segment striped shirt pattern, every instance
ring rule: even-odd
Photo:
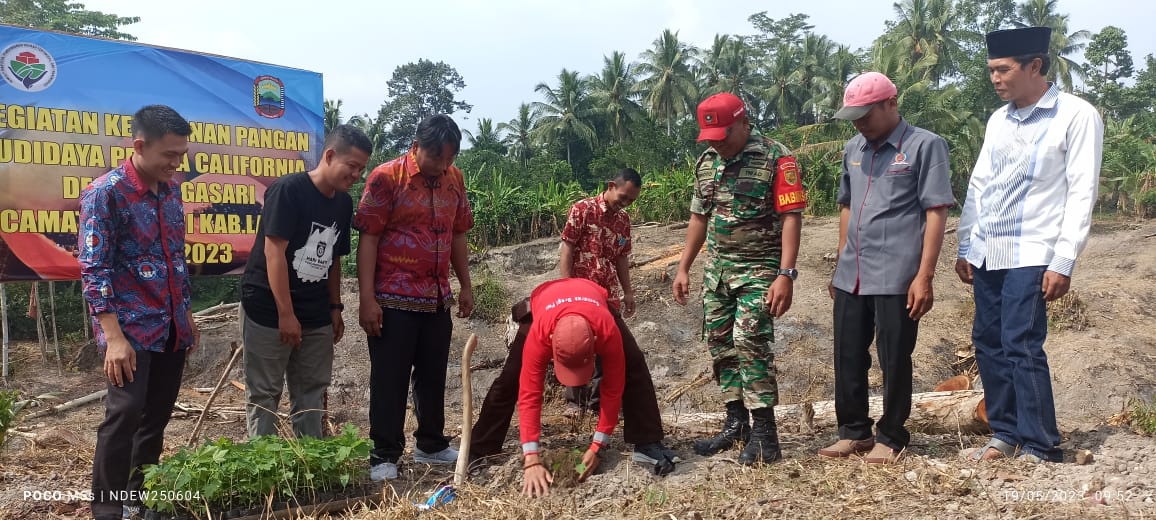
[[[958,257],[990,270],[1045,265],[1051,270],[1070,277],[1077,257],[1085,246],[1097,192],[1103,140],[1103,123],[1094,107],[1077,97],[1061,92],[1053,85],[1024,117],[1009,103],[995,112],[989,121],[984,142],[971,179],[958,230],[960,244]]]

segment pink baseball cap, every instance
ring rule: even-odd
[[[555,374],[559,382],[569,387],[582,386],[589,382],[595,369],[595,336],[587,320],[578,314],[567,314],[558,319],[553,330],[551,339],[554,352],[554,362]]]
[[[843,107],[834,114],[833,118],[845,120],[856,120],[867,114],[875,103],[897,96],[897,88],[887,76],[878,72],[866,72],[856,77],[850,82],[845,90]]]
[[[737,120],[746,115],[745,104],[740,98],[728,92],[723,92],[711,96],[702,101],[697,108],[697,118],[700,129],[697,141],[723,141],[726,137],[726,130]]]

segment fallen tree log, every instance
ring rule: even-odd
[[[91,403],[96,402],[103,398],[107,395],[109,390],[105,389],[87,395],[44,410],[39,411],[28,415],[25,419],[34,419],[75,408]]]
[[[982,391],[976,390],[949,391],[918,393],[913,395],[911,415],[905,426],[911,431],[932,434],[958,433],[979,434],[990,432],[990,428],[980,413],[980,405],[984,395]],[[815,428],[833,428],[837,426],[833,400],[810,403],[775,406],[776,418],[779,424],[794,422],[801,430],[806,432],[812,421]],[[716,433],[724,418],[724,413],[683,413],[679,414],[664,414],[663,419],[665,424],[703,433]],[[877,420],[882,414],[882,396],[869,398],[869,414]],[[811,414],[806,411],[808,404],[813,411],[812,420],[808,421],[807,416]]]

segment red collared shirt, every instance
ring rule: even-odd
[[[80,207],[79,257],[84,297],[91,310],[98,344],[103,348],[108,346],[95,314],[115,313],[126,339],[135,350],[163,352],[170,336],[170,327],[176,327],[175,351],[191,346],[193,338],[189,315],[190,297],[189,276],[184,252],[185,240],[185,222],[179,187],[175,182],[159,184],[157,193],[153,193],[140,178],[130,157],[122,166],[96,179],[82,192]]]
[[[465,233],[473,227],[474,222],[461,171],[453,165],[441,176],[432,177],[421,174],[412,151],[374,169],[369,176],[352,226],[363,233],[380,236],[375,269],[375,297],[381,305],[393,309],[429,312],[452,305],[453,297],[449,282],[450,252],[454,235]]]
[[[603,194],[578,201],[571,207],[567,221],[561,235],[562,240],[574,247],[573,276],[593,280],[608,291],[610,302],[616,305],[621,296],[621,291],[615,261],[632,253],[630,217],[623,211],[610,212]]]

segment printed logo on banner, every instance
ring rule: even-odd
[[[253,96],[254,108],[259,115],[269,118],[281,118],[285,111],[285,91],[284,82],[273,76],[263,75],[255,78],[253,85]]]
[[[31,43],[21,42],[10,45],[0,53],[0,63],[4,80],[13,87],[27,92],[37,92],[46,89],[53,84],[56,76],[57,68],[54,58],[45,50],[41,47]]]

